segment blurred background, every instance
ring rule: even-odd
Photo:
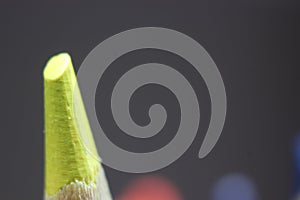
[[[201,114],[200,128],[193,144],[183,156],[171,165],[155,172],[144,174],[133,174],[117,171],[108,167],[105,168],[113,196],[120,200],[194,200],[207,199],[218,200],[291,199],[297,192],[298,177],[297,162],[298,154],[296,136],[299,129],[300,75],[299,65],[300,5],[297,1],[252,1],[248,0],[232,1],[201,1],[188,2],[171,0],[153,1],[134,1],[86,3],[76,1],[28,2],[20,4],[6,1],[0,2],[1,90],[1,175],[1,198],[8,200],[27,199],[42,199],[43,195],[44,140],[43,125],[43,89],[42,70],[50,56],[65,51],[70,53],[76,70],[90,51],[102,41],[115,34],[132,28],[152,26],[170,28],[181,32],[193,38],[203,46],[214,60],[220,71],[226,88],[228,104],[227,117],[221,138],[211,153],[204,159],[198,159],[198,152],[209,122],[210,106],[208,91],[202,78],[195,75],[188,63],[167,52],[148,50],[132,52],[116,61],[113,65],[129,67],[145,62],[159,62],[173,66],[186,65],[186,74],[197,83],[195,87],[200,102]],[[129,137],[116,130],[105,110],[103,92],[98,88],[96,99],[97,113],[111,129],[110,139],[123,148],[138,152],[144,152],[161,147],[170,141],[176,132],[176,117],[170,118],[170,126],[153,138],[145,141]],[[171,105],[172,116],[176,116],[176,103],[162,94],[162,102]],[[144,98],[151,97],[154,91],[143,92]],[[157,196],[143,195],[157,193]]]

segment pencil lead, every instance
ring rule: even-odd
[[[70,56],[66,53],[61,53],[51,58],[46,65],[43,75],[44,76],[45,128],[45,195],[47,200],[64,200],[75,199],[90,200],[110,200],[111,198],[106,179],[100,161],[86,114]]]

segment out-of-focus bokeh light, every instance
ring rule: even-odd
[[[255,187],[254,183],[246,176],[242,174],[229,174],[219,179],[216,183],[212,189],[212,200],[258,200],[258,194]]]
[[[144,176],[134,180],[125,188],[123,193],[116,199],[119,200],[183,200],[183,199],[179,191],[172,182],[168,180],[165,178],[158,176]]]

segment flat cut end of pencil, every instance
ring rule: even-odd
[[[60,194],[64,195],[67,190],[76,196],[74,189],[78,189],[80,193],[84,193],[87,197],[92,194],[93,188],[96,185],[98,173],[102,168],[93,137],[86,114],[70,56],[66,53],[61,53],[51,58],[44,69],[44,80],[45,122],[45,191],[47,197],[56,197]],[[70,199],[90,200],[90,198],[74,198]],[[105,185],[106,181],[104,177],[101,183]],[[57,198],[66,200],[71,198]]]
[[[67,69],[69,67],[67,66],[71,64],[71,59],[68,53],[62,53],[52,57],[48,62],[44,70],[44,78],[47,80],[54,80],[52,81],[59,79]]]

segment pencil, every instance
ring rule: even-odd
[[[47,63],[43,73],[44,79],[44,99],[45,121],[45,200],[111,200],[111,196],[106,178],[102,167],[100,161],[91,130],[85,110],[70,56],[66,53],[62,53],[52,57]]]

